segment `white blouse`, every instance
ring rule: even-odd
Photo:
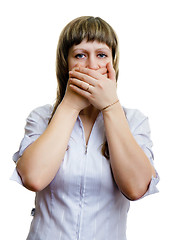
[[[89,139],[87,149],[86,147],[84,130],[82,122],[79,115],[74,126],[63,161],[55,177],[49,185],[41,191],[36,193],[35,210],[27,240],[106,240],[126,240],[126,229],[127,213],[129,209],[129,201],[119,190],[114,180],[111,169],[109,160],[104,157],[101,152],[102,145],[105,140],[105,132],[103,116],[100,112],[95,122]],[[45,105],[32,111],[28,117],[25,129],[25,134],[20,146],[19,151],[14,154],[13,159],[16,162],[23,153],[25,149],[41,135],[46,128],[53,109],[51,105]],[[147,117],[137,110],[123,108],[127,118],[131,132],[140,146],[145,152],[153,165],[152,141],[150,139],[150,130]],[[144,196],[158,192],[156,186],[159,180],[158,174],[156,172],[156,178],[152,177],[148,190]],[[16,181],[22,184],[21,179],[15,169],[11,179]]]

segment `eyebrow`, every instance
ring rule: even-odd
[[[99,51],[107,51],[111,52],[111,49],[109,48],[98,48],[94,50],[98,52]],[[74,48],[76,49],[72,50],[72,53],[76,51],[83,51],[87,52],[88,50],[89,49],[81,48]]]

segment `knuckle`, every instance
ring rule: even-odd
[[[85,81],[85,76],[82,75],[81,80],[84,81]]]
[[[84,90],[86,88],[86,84],[84,83],[81,84],[81,85]]]
[[[103,89],[103,84],[101,83],[97,83],[98,88]]]
[[[83,88],[84,84],[82,83],[80,83],[79,86],[81,88]]]

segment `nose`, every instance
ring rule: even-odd
[[[97,60],[95,56],[90,55],[87,62],[87,68],[89,68],[95,70],[99,69],[98,61]]]

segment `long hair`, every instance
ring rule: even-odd
[[[116,34],[112,28],[109,24],[99,17],[85,16],[77,18],[68,23],[61,33],[59,38],[56,55],[56,65],[57,89],[57,95],[52,114],[50,121],[51,120],[58,106],[61,102],[65,94],[66,89],[69,76],[68,73],[68,57],[69,49],[74,45],[80,44],[85,38],[88,41],[93,41],[95,40],[99,42],[106,43],[108,47],[112,50],[113,64],[114,69],[116,74],[116,82],[118,78],[118,63],[119,59],[118,40]],[[102,154],[107,158],[109,158],[108,145],[107,140],[102,147]]]

